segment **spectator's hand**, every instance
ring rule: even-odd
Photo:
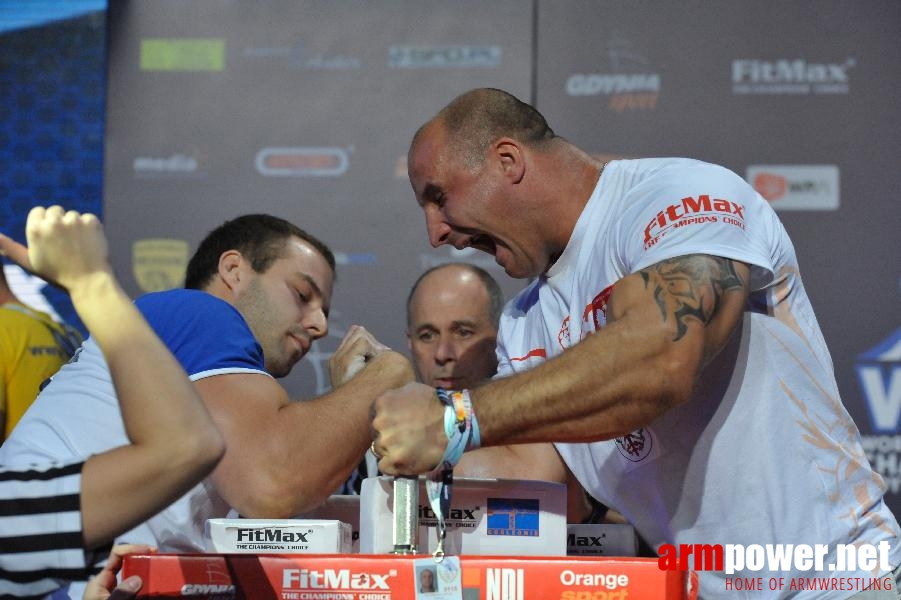
[[[0,235],[0,251],[22,267],[51,282],[71,290],[72,285],[77,281],[84,281],[93,273],[110,272],[111,268],[108,262],[108,245],[98,218],[92,214],[81,214],[75,211],[65,212],[61,206],[52,206],[48,208],[36,207],[30,211],[26,224],[27,247],[4,235]]]
[[[390,349],[376,340],[373,335],[360,325],[353,325],[344,336],[339,347],[329,360],[330,379],[333,390],[350,379],[364,368],[371,359]]]
[[[27,270],[31,270],[30,266],[28,262],[27,248],[23,245],[10,238],[4,234],[0,233],[0,256],[7,256],[14,262]]]
[[[126,554],[135,553],[146,554],[156,552],[156,548],[144,545],[122,544],[113,547],[104,569],[90,580],[85,589],[82,600],[127,600],[135,597],[143,583],[139,576],[131,576],[116,585],[117,580],[116,576],[121,567],[123,558]]]
[[[442,458],[448,442],[444,426],[445,406],[436,398],[435,388],[419,383],[411,383],[402,387],[385,392],[374,401],[372,426],[375,433],[372,449],[379,461],[379,471],[389,475],[417,475],[432,470]]]

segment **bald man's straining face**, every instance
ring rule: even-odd
[[[497,362],[495,352],[497,330],[490,317],[490,300],[489,295],[479,277],[465,268],[451,266],[433,271],[420,282],[410,301],[408,340],[413,362],[421,381],[431,386],[452,389],[471,388],[491,377],[496,372]]]

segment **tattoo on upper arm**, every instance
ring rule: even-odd
[[[676,326],[674,341],[681,339],[687,331],[687,321],[693,317],[705,325],[709,323],[719,308],[723,294],[732,290],[741,290],[744,285],[731,260],[707,255],[689,255],[662,261],[639,272],[644,282],[645,288],[651,291],[664,321],[673,318]]]

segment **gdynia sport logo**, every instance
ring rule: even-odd
[[[658,565],[661,570],[698,571],[716,571],[732,577],[725,578],[726,590],[799,590],[803,589],[832,590],[893,589],[894,582],[889,574],[879,578],[858,576],[859,572],[888,573],[894,568],[889,562],[890,544],[884,540],[876,544],[837,544],[833,553],[828,544],[753,544],[749,545],[735,544],[663,544],[659,549]],[[779,577],[778,572],[791,573],[793,577]],[[763,571],[768,577],[756,576]]]

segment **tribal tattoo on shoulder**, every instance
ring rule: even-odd
[[[707,325],[717,312],[723,294],[731,290],[742,290],[743,282],[729,259],[706,255],[688,255],[665,260],[640,271],[646,289],[651,290],[664,322],[671,318],[675,319],[676,333],[673,341],[677,341],[683,337],[687,330],[687,320],[694,318]]]

